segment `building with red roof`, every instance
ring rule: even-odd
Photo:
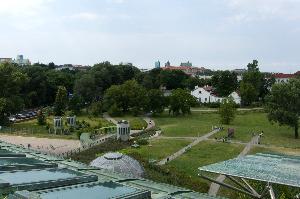
[[[196,76],[197,74],[202,73],[206,70],[204,67],[193,67],[190,62],[187,62],[187,64],[185,67],[184,63],[181,63],[181,66],[171,66],[169,60],[165,65],[165,67],[162,67],[162,70],[178,70],[182,71],[187,74],[192,76]]]
[[[276,73],[272,76],[275,78],[275,82],[278,83],[286,83],[292,78],[294,78],[298,75],[300,75],[300,71],[297,72],[293,74]]]

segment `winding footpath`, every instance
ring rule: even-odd
[[[169,156],[157,163],[159,165],[164,165],[168,162],[173,160],[177,158],[186,152],[187,150],[196,145],[200,142],[204,141],[205,140],[219,131],[220,130],[214,130],[196,139],[193,142],[181,149],[173,154]]]
[[[258,144],[259,136],[254,136],[251,140],[251,141],[247,143],[247,144],[243,150],[238,156],[238,158],[241,157],[245,156],[251,149],[253,145]],[[219,184],[213,183],[212,183],[209,190],[208,194],[212,196],[216,196],[219,190],[220,186]],[[222,175],[219,175],[216,179],[216,181],[221,182],[223,182],[225,180],[226,176]]]

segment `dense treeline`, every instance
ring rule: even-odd
[[[55,63],[46,64],[35,64],[31,66],[21,67],[14,64],[0,64],[1,85],[0,100],[0,125],[5,123],[5,118],[23,109],[45,106],[53,106],[56,115],[62,115],[67,110],[71,110],[77,115],[82,108],[86,107],[94,114],[99,114],[104,111],[117,115],[132,111],[134,115],[145,112],[160,113],[168,106],[171,113],[175,115],[189,113],[190,107],[196,104],[195,98],[191,97],[189,91],[198,86],[212,85],[219,96],[226,97],[233,91],[238,91],[242,99],[242,105],[247,106],[254,104],[264,104],[266,97],[269,93],[274,80],[270,75],[259,71],[258,62],[255,60],[247,65],[248,70],[243,75],[242,81],[238,82],[237,76],[234,72],[226,71],[215,71],[211,79],[201,79],[190,76],[179,70],[170,70],[154,69],[147,72],[142,72],[137,68],[131,65],[113,65],[108,62],[96,64],[88,70],[85,71],[65,69],[61,70],[55,70]],[[173,90],[169,97],[165,97],[164,90]]]
[[[0,125],[7,123],[8,116],[24,109],[46,106],[53,106],[55,115],[61,115],[68,109],[77,113],[84,107],[91,107],[92,112],[109,111],[114,114],[120,114],[130,111],[136,114],[143,112],[149,112],[158,113],[163,111],[168,102],[159,88],[162,86],[167,89],[190,88],[202,83],[196,78],[191,77],[180,71],[165,71],[158,69],[152,70],[146,73],[142,73],[138,68],[130,65],[113,65],[108,62],[104,62],[95,65],[86,71],[72,70],[67,69],[59,70],[55,70],[55,64],[51,63],[47,65],[43,64],[35,64],[31,66],[21,67],[14,64],[0,64],[0,82],[1,86],[0,99]],[[186,92],[187,96],[190,93]]]

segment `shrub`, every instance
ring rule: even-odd
[[[137,142],[138,145],[148,145],[149,143],[150,142],[146,139],[138,139]]]
[[[42,125],[41,126],[46,124],[46,118],[43,112],[40,112],[37,117],[37,121],[38,125]]]
[[[98,116],[102,114],[102,112],[103,108],[102,103],[101,101],[96,101],[98,102],[94,102],[90,105],[89,110],[89,112],[94,116]]]
[[[113,104],[109,109],[108,111],[109,115],[114,116],[119,116],[123,113],[122,112],[119,107],[115,104]]]

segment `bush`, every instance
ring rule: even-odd
[[[76,131],[76,135],[79,140],[80,138],[80,137],[83,132],[81,131]]]
[[[138,139],[137,142],[138,145],[148,145],[149,143],[150,142],[146,139]]]
[[[98,116],[102,114],[103,109],[102,102],[100,101],[96,102],[93,102],[89,107],[89,112],[94,116]]]
[[[108,111],[109,115],[114,116],[119,116],[123,113],[122,112],[119,107],[115,104],[113,104],[109,109]]]
[[[44,112],[40,112],[37,117],[37,121],[38,125],[40,125],[41,126],[46,124],[46,118],[44,114],[42,113]]]

